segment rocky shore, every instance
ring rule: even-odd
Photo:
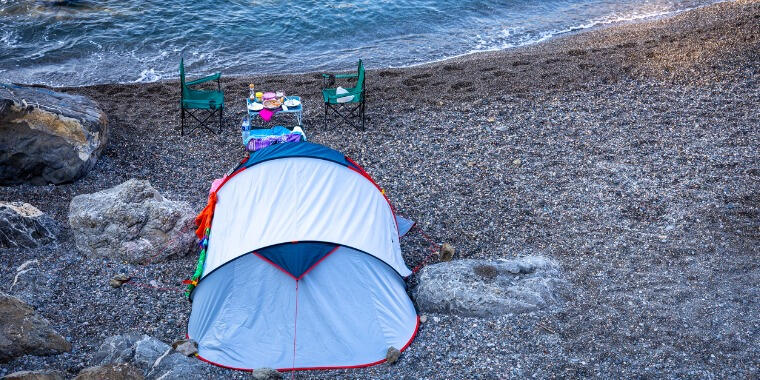
[[[56,90],[94,98],[110,120],[108,142],[89,174],[71,184],[38,186],[26,184],[0,187],[0,201],[29,203],[57,223],[52,244],[0,247],[0,291],[22,299],[71,345],[70,351],[50,356],[23,355],[0,365],[0,377],[21,370],[52,369],[73,377],[86,367],[97,365],[102,344],[115,336],[151,336],[161,348],[184,336],[191,305],[182,297],[181,283],[194,269],[196,255],[177,255],[146,265],[80,254],[68,219],[74,196],[97,193],[133,179],[147,180],[162,196],[198,211],[204,206],[209,185],[244,157],[239,130],[248,84],[302,96],[305,105],[304,128],[310,140],[338,149],[357,161],[383,186],[400,214],[415,220],[430,237],[457,247],[454,260],[543,256],[551,259],[551,272],[562,278],[561,301],[544,308],[513,308],[494,316],[427,311],[417,337],[395,364],[348,370],[297,372],[298,378],[470,378],[577,377],[754,378],[760,370],[760,90],[760,0],[719,3],[666,18],[597,29],[517,49],[472,55],[413,68],[368,70],[367,131],[323,123],[319,73],[223,78],[227,107],[224,133],[179,136],[178,83],[116,84]],[[401,241],[408,267],[417,266],[428,253],[425,239],[414,233]],[[250,374],[204,365],[192,365],[192,373],[202,378],[250,378]],[[112,288],[108,281],[119,273],[133,276],[132,284]],[[410,278],[410,293],[419,278]]]

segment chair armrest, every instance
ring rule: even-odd
[[[355,88],[349,88],[351,89],[346,89],[347,91],[346,93],[340,94],[331,94],[323,93],[323,97],[324,96],[328,98],[335,99],[348,96],[354,96],[361,95],[362,91]]]
[[[358,74],[354,73],[350,74],[335,74],[334,77],[339,79],[346,78],[358,77]],[[329,78],[332,74],[323,73],[322,76],[324,78]]]
[[[187,86],[190,86],[203,83],[210,81],[217,80],[219,80],[221,76],[221,73],[218,73],[205,77],[192,81],[186,83]]]

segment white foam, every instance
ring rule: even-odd
[[[578,25],[562,29],[551,30],[540,33],[538,37],[517,42],[505,42],[498,44],[493,44],[487,48],[480,48],[485,42],[482,38],[476,43],[475,48],[463,53],[423,62],[399,66],[389,66],[392,68],[412,67],[444,61],[476,53],[497,51],[539,43],[560,35],[605,25],[649,19],[660,17],[668,15],[671,16],[695,9],[704,7],[710,5],[735,0],[717,0],[710,3],[697,6],[674,10],[658,10],[647,12],[624,15],[611,15],[601,18],[591,20]],[[512,36],[517,29],[507,28],[502,32],[507,37]]]
[[[156,72],[155,69],[151,68],[149,69],[142,70],[139,76],[136,80],[135,82],[142,83],[156,82],[162,78],[161,75]]]

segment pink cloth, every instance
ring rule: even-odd
[[[224,176],[223,178],[219,178],[214,180],[211,185],[211,187],[209,193],[210,194],[214,192],[220,187],[224,180]]]
[[[265,108],[261,110],[260,109],[259,114],[263,120],[267,121],[271,120],[272,116],[276,113],[273,111]]]

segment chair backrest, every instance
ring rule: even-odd
[[[185,72],[184,68],[183,57],[181,57],[181,59],[179,67],[180,78],[181,84],[182,97],[186,96],[185,95],[186,88],[185,81]]]
[[[365,76],[364,68],[362,60],[360,59],[358,64],[358,68],[357,71],[358,75],[356,87],[359,90],[364,90],[364,86]]]

